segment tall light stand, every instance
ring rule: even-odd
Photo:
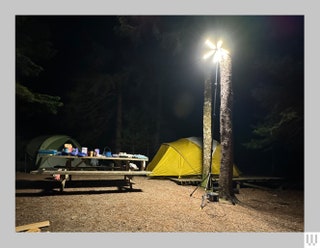
[[[211,174],[212,168],[212,146],[213,148],[212,130],[211,121],[212,109],[210,109],[212,100],[212,95],[210,95],[209,97],[209,92],[212,94],[211,90],[209,87],[209,82],[211,87],[211,79],[210,74],[207,80],[206,78],[205,85],[204,104],[203,127],[204,135],[203,133],[204,138],[203,143],[203,157],[202,180],[201,184],[203,187],[205,183],[205,192],[202,197],[202,201],[201,208],[203,208],[208,197],[208,189],[212,188],[212,178],[211,180],[212,172]],[[213,63],[219,62],[227,56],[229,55],[229,52],[222,48],[222,40],[218,41],[216,45],[211,42],[211,41],[207,39],[205,43],[210,50],[203,56],[203,59],[207,59],[213,56]],[[215,86],[217,90],[218,72],[218,68],[219,64],[217,63],[216,70],[216,79]],[[216,91],[215,89],[214,110],[214,115],[215,117],[216,99]],[[208,140],[209,137],[210,135],[210,144]],[[218,178],[221,179],[221,174]],[[220,76],[220,82],[221,80],[221,74]],[[224,80],[226,78],[224,75]],[[208,156],[210,157],[208,161]],[[192,192],[190,196],[194,193]],[[208,149],[210,146],[210,150]]]

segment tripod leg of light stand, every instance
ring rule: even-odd
[[[210,187],[211,189],[211,173],[209,172],[207,177],[205,178],[208,178],[204,193],[202,197],[202,201],[200,207],[202,210],[206,204],[205,205],[207,198],[207,191]]]
[[[207,198],[206,194],[205,193],[202,197],[202,201],[200,207],[202,210],[206,204],[205,205]]]
[[[206,180],[206,178],[210,175],[208,174],[197,186],[190,195],[190,198],[196,190],[201,186],[202,182]]]
[[[196,190],[200,187],[201,183],[193,190],[194,191],[190,194],[190,198]]]

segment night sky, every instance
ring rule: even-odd
[[[209,68],[202,59],[205,38],[209,38],[213,41],[223,40],[223,47],[229,51],[232,57],[232,79],[234,103],[233,108],[234,158],[235,162],[243,173],[285,175],[290,165],[298,169],[299,179],[303,178],[303,121],[296,125],[294,130],[287,130],[293,137],[290,144],[290,134],[285,134],[286,143],[277,141],[271,150],[265,149],[254,150],[246,148],[243,144],[250,141],[253,137],[252,129],[257,125],[263,123],[275,105],[282,109],[299,109],[300,118],[303,119],[304,89],[304,16],[125,16],[121,18],[117,16],[28,16],[21,26],[16,25],[16,42],[17,50],[27,51],[34,62],[42,67],[43,71],[36,77],[17,76],[21,83],[33,91],[61,97],[64,106],[59,109],[56,115],[36,111],[36,106],[26,109],[17,104],[16,113],[16,125],[17,145],[22,147],[31,139],[40,135],[65,134],[77,139],[82,146],[94,146],[102,148],[107,145],[114,148],[116,128],[116,110],[117,102],[114,76],[129,71],[129,76],[121,86],[122,93],[123,135],[128,140],[143,140],[133,145],[125,141],[122,146],[128,153],[137,152],[152,157],[163,142],[170,142],[180,138],[194,136],[202,137],[203,83]],[[42,53],[40,44],[47,44],[54,52],[50,58]],[[218,106],[214,123],[214,137],[219,140]],[[297,152],[297,158],[294,162],[288,154],[293,151]],[[26,17],[16,15],[16,24]],[[158,139],[153,138],[158,129]]]

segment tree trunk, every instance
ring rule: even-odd
[[[204,96],[203,117],[203,155],[202,160],[203,158],[202,165],[202,182],[201,186],[206,187],[208,179],[208,175],[209,175],[212,152],[211,153],[212,147],[212,88],[211,73],[209,73],[208,76],[205,81],[204,86]]]
[[[121,152],[122,130],[122,100],[121,81],[117,82],[117,108],[116,125],[116,129],[115,146],[115,152],[117,153]]]
[[[152,152],[156,151],[156,150],[160,145],[160,138],[162,122],[162,87],[159,79],[156,82],[157,89],[156,94],[157,94],[156,111],[156,127],[154,135],[154,139],[153,148]]]
[[[231,60],[230,56],[226,56],[220,63],[221,90],[220,121],[220,131],[221,153],[221,161],[219,179],[219,197],[222,199],[228,200],[235,204],[236,200],[233,190],[232,180],[233,174],[233,151],[232,116],[232,101],[233,93],[232,95],[231,76]]]

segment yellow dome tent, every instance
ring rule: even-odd
[[[149,176],[176,176],[180,177],[185,176],[202,175],[202,142],[200,138],[194,137],[190,137],[188,138],[182,138],[173,142],[167,143],[163,143],[150,163],[147,165],[146,170],[153,172]],[[213,143],[212,170],[212,174],[219,175],[220,171],[221,148],[220,144],[216,140]],[[238,168],[234,164],[233,169],[233,176],[238,177],[240,172]]]

